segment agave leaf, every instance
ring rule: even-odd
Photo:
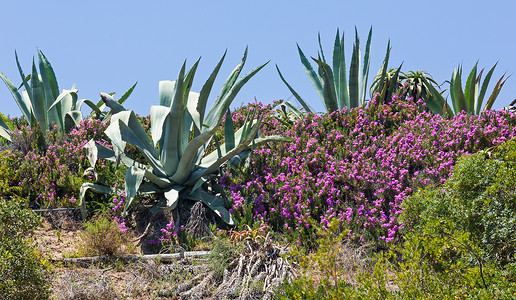
[[[427,106],[433,114],[438,114],[442,116],[443,116],[443,107],[448,107],[448,105],[443,97],[428,80],[425,76],[424,78],[423,76],[422,81],[425,87],[430,93],[425,100]],[[452,109],[448,109],[449,112]]]
[[[288,101],[286,101],[282,103],[285,107],[289,109],[297,118],[302,118],[303,114],[298,108]]]
[[[189,114],[191,118],[197,132],[200,132],[202,127],[201,118],[201,116],[197,108],[200,96],[200,94],[195,92],[189,92],[189,94],[188,101],[186,106]]]
[[[232,120],[232,116],[230,111],[228,108],[226,115],[225,123],[224,127],[225,139],[225,145],[228,150],[234,149],[235,145],[235,136],[234,125]]]
[[[54,107],[55,109],[58,104],[62,107],[60,107],[60,112],[65,113],[73,109],[74,105],[75,102],[76,104],[77,96],[77,90],[73,89],[71,90],[65,90],[60,94],[58,96],[48,109],[48,111],[52,110]]]
[[[151,136],[155,147],[156,147],[163,134],[163,127],[165,123],[166,118],[170,115],[170,107],[161,106],[151,106],[150,114],[151,126]]]
[[[11,141],[11,130],[8,125],[7,125],[3,119],[4,118],[0,118],[0,136],[8,140],[9,141]]]
[[[234,85],[226,96],[218,98],[208,113],[204,122],[210,129],[218,125],[221,121],[227,110],[239,91],[247,81],[251,78],[269,62],[265,63],[246,74],[236,81]]]
[[[320,98],[320,99],[324,101],[324,97],[323,84],[315,72],[310,63],[304,54],[298,44],[297,46],[301,62],[312,84]]]
[[[364,56],[364,60],[363,65],[361,82],[360,101],[363,103],[365,100],[369,70],[370,66],[370,52],[372,33],[372,26],[368,34],[368,38],[366,44]]]
[[[95,141],[92,139],[91,139],[83,146],[87,151],[87,156],[91,166],[94,168],[95,168],[96,162],[98,158],[98,148]]]
[[[385,94],[387,103],[391,102],[393,95],[396,91],[396,87],[397,88],[399,74],[403,64],[402,62],[399,67],[396,71],[392,79],[389,87]]]
[[[136,86],[138,82],[136,82],[132,87],[121,96],[118,102],[118,103],[122,105],[132,93]]]
[[[29,83],[32,77],[32,74],[25,76],[18,59],[17,53],[15,50],[15,55],[17,66],[22,82],[20,86],[21,89],[22,85],[24,87],[26,91],[30,91],[30,88]]]
[[[97,113],[98,115],[102,115],[103,113],[91,100],[83,99],[79,99],[76,104],[76,108],[77,110],[81,110],[83,102],[84,103],[89,107],[91,108],[93,112]]]
[[[301,105],[307,112],[313,113],[312,109],[308,106],[308,105],[294,89],[290,86],[281,73],[278,66],[276,64],[276,68],[280,77],[290,91]]]
[[[106,93],[100,93],[101,98],[105,105],[110,108],[113,114],[120,113],[118,112],[126,111],[126,109],[120,104],[110,95]]]
[[[70,111],[65,114],[64,123],[64,131],[67,133],[74,128],[79,126],[81,121],[82,121],[82,115],[81,111],[75,110],[71,111]]]
[[[39,67],[42,74],[42,78],[47,78],[45,79],[49,81],[48,82],[51,92],[53,100],[54,99],[60,94],[59,92],[59,88],[56,76],[55,75],[54,71],[50,63],[46,57],[40,49],[38,49]]]
[[[151,165],[154,170],[158,176],[165,177],[166,172],[163,166],[158,158],[159,156],[157,149],[147,142],[145,138],[141,139],[141,135],[139,135],[121,120],[119,120],[120,135],[124,141],[130,143],[139,149],[146,159]]]
[[[80,189],[79,198],[79,203],[83,220],[87,219],[86,218],[86,206],[85,197],[87,190],[91,190],[98,193],[109,194],[113,193],[116,191],[114,189],[106,186],[90,183],[83,183]]]
[[[45,96],[45,92],[43,84],[37,71],[36,66],[33,59],[32,69],[31,86],[31,93],[29,93],[32,103],[35,117],[43,133],[46,134],[46,130],[48,129],[47,124],[47,118]]]
[[[248,135],[252,127],[256,124],[257,120],[255,120],[256,114],[257,109],[254,109],[249,111],[244,122],[244,124],[241,129],[242,129],[241,135],[237,132],[238,141],[238,144],[241,144]]]
[[[211,130],[203,133],[190,141],[185,150],[183,155],[179,161],[178,166],[175,172],[171,178],[171,180],[179,184],[183,184],[187,180],[190,175],[193,163],[196,159],[197,155],[197,150],[204,146],[207,141],[215,134],[217,128],[216,127]]]
[[[386,83],[386,77],[388,68],[388,64],[390,56],[390,49],[391,51],[390,43],[390,39],[387,46],[386,55],[382,64],[382,66],[377,76],[380,75],[379,80],[378,86],[376,90],[376,92],[378,92],[382,93],[384,86]],[[381,96],[384,101],[386,100],[385,95],[381,95]],[[372,90],[371,92],[371,98],[375,97],[374,96]]]
[[[183,96],[184,97],[183,107],[187,107],[187,100],[190,93],[190,90],[192,86],[194,77],[199,63],[200,62],[200,58],[199,58],[190,69],[187,73],[185,77],[183,88]]]
[[[345,51],[344,46],[344,32],[341,39],[339,36],[339,31],[337,28],[337,32],[334,44],[333,61],[333,72],[336,90],[336,93],[338,101],[339,109],[343,109],[344,107],[349,106],[349,100],[348,85],[346,75]]]
[[[166,201],[165,204],[166,206],[162,207],[162,209],[166,209],[171,210],[176,208],[180,197],[180,192],[185,189],[185,187],[180,185],[174,185],[165,191],[163,195]]]
[[[478,90],[477,75],[477,68],[478,62],[477,62],[472,69],[467,79],[464,94],[467,109],[466,110],[469,114],[473,114],[475,112],[477,99]]]
[[[349,88],[350,106],[351,108],[361,106],[360,97],[361,86],[360,88],[361,80],[361,75],[362,77],[361,70],[360,45],[359,38],[355,27],[355,42],[353,46],[352,59],[351,57],[349,80],[349,85],[348,90]]]
[[[312,58],[319,66],[320,71],[321,69],[323,86],[324,96],[323,98],[327,111],[335,111],[339,109],[339,106],[335,92],[335,89],[333,73],[330,66],[322,61]]]
[[[59,89],[55,75],[52,67],[42,52],[38,48],[39,65],[41,80],[44,91],[46,114],[47,122],[50,126],[50,124],[54,124],[58,125],[62,128],[64,128],[64,114],[60,104],[57,104],[57,108],[53,109],[47,108],[52,105],[59,94]]]
[[[259,122],[253,128],[250,133],[248,138],[247,138],[241,143],[236,147],[218,159],[208,167],[204,171],[203,173],[195,177],[191,176],[185,184],[186,185],[191,185],[201,177],[212,173],[232,157],[246,149],[258,131],[259,127]]]
[[[159,141],[160,151],[160,157],[162,164],[167,176],[171,176],[176,172],[178,163],[181,156],[181,126],[184,120],[183,94],[184,74],[185,74],[186,62],[185,62],[182,67],[178,76],[175,86],[174,94],[170,110],[170,116],[165,121],[162,135]]]
[[[201,189],[196,189],[192,194],[187,194],[186,199],[203,202],[206,205],[218,215],[223,221],[229,225],[235,225],[234,221],[231,215],[225,206],[225,200],[220,197],[214,196],[206,192]]]
[[[497,65],[497,63],[495,63],[495,64],[490,70],[486,76],[483,82],[478,98],[476,109],[476,114],[479,114],[481,109],[487,88],[491,79],[493,73]]]
[[[218,155],[217,150],[213,151],[204,157],[202,158],[201,162],[200,167],[204,167],[207,168],[214,163],[218,159],[223,156],[227,154],[227,152],[235,148],[235,146],[229,148],[226,143],[221,145],[220,146],[220,151],[221,155]],[[234,138],[238,143],[239,145],[243,143],[248,136],[249,132],[245,127],[251,128],[257,124],[258,120],[253,120],[248,122],[246,119],[243,126],[237,130],[234,134]]]
[[[490,110],[500,92],[500,91],[508,77],[504,79],[505,75],[505,73],[498,81],[493,90],[492,94],[487,102],[485,107],[484,110]]]
[[[172,100],[175,90],[175,86],[176,82],[174,81],[160,81],[159,84],[159,96],[160,104],[161,106],[170,107],[172,102]]]
[[[216,107],[217,103],[221,102],[224,97],[226,97],[233,87],[239,76],[245,64],[247,56],[248,48],[247,46],[245,50],[245,51],[240,63],[237,66],[232,72],[226,80],[223,85],[221,89],[221,91],[218,97],[215,102]],[[214,109],[213,105],[212,108],[208,114]]]
[[[126,145],[125,141],[123,141],[120,131],[119,120],[123,120],[124,123],[127,123],[130,116],[131,111],[122,111],[115,114],[111,117],[110,125],[105,129],[105,133],[108,137],[115,148],[119,150],[119,152],[124,152]]]
[[[134,166],[132,166],[126,171],[125,182],[125,190],[127,202],[125,203],[124,212],[126,212],[131,205],[134,200],[134,198],[139,189],[141,184],[142,184],[145,173],[145,171]]]
[[[467,110],[467,106],[466,101],[462,87],[461,79],[462,71],[462,67],[460,64],[459,66],[452,74],[451,84],[450,91],[450,95],[452,99],[452,102],[455,113],[458,113],[463,110]]]
[[[202,177],[200,178],[199,178],[192,188],[189,194],[191,195],[194,192],[199,188],[205,183],[208,181],[204,178]]]
[[[22,112],[23,116],[27,119],[26,120],[30,122],[31,118],[31,113],[30,111],[15,85],[2,73],[0,73],[0,77],[4,82],[8,88],[12,95],[15,101]]]
[[[101,158],[105,159],[109,161],[115,162],[117,161],[117,157],[114,150],[106,147],[92,140],[85,144],[84,148],[86,148],[89,161],[91,166],[95,168],[96,159]],[[122,163],[128,167],[134,166],[138,166],[138,167],[143,169],[145,166],[142,165],[128,157],[124,155],[121,155],[120,159]]]
[[[321,41],[320,32],[318,32],[318,41],[320,52],[320,56],[319,60],[324,61],[322,62],[326,63],[326,59],[325,58],[323,49]]]
[[[200,92],[199,97],[197,104],[197,110],[199,113],[199,119],[200,124],[203,124],[205,115],[207,101],[212,88],[214,82],[227,53],[227,50],[226,50],[216,66],[203,86]],[[194,136],[199,135],[202,129],[198,131],[194,131]]]

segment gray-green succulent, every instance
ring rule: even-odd
[[[137,195],[156,194],[160,198],[152,209],[175,209],[182,200],[202,201],[228,224],[233,224],[233,219],[229,212],[224,198],[209,192],[210,181],[222,165],[232,159],[236,161],[240,160],[247,154],[250,147],[273,141],[288,140],[280,136],[258,137],[261,117],[255,118],[256,111],[249,115],[244,125],[235,132],[231,116],[228,109],[237,94],[246,82],[268,63],[264,64],[238,79],[246,59],[247,48],[242,61],[230,75],[222,87],[221,91],[210,110],[206,113],[207,100],[226,53],[221,59],[198,94],[190,91],[199,60],[186,73],[184,63],[176,81],[160,81],[159,86],[159,96],[160,104],[150,108],[151,127],[149,136],[137,119],[133,111],[127,110],[107,94],[101,94],[103,100],[113,113],[108,127],[105,132],[112,142],[112,150],[91,140],[86,146],[91,164],[94,168],[97,158],[123,162],[128,168],[125,179],[125,187],[126,201],[124,210],[125,214]],[[87,190],[91,189],[103,193],[113,193],[115,188],[87,182],[81,189],[81,205],[84,216],[86,208],[84,197]],[[144,156],[147,164],[139,164],[123,153],[127,143],[134,145]],[[224,143],[220,144],[216,139],[217,149],[209,154],[205,153],[216,132],[224,121]]]
[[[356,28],[355,29],[355,41],[352,54],[349,71],[349,79],[346,73],[346,66],[344,46],[344,34],[341,38],[338,29],[334,43],[332,68],[326,61],[323,50],[320,37],[318,38],[320,51],[317,59],[312,57],[312,59],[318,66],[317,74],[298,44],[298,50],[301,61],[310,80],[328,112],[342,109],[345,107],[352,108],[362,106],[365,102],[367,84],[370,62],[370,52],[372,32],[372,27],[369,31],[368,37],[363,58],[361,57],[360,42]],[[279,76],[302,106],[308,112],[313,112],[307,103],[288,83],[280,71],[278,66],[276,66]]]
[[[100,108],[89,100],[83,99],[78,100],[77,91],[74,86],[69,90],[63,90],[60,94],[58,83],[52,66],[42,51],[38,49],[38,59],[39,73],[33,58],[31,75],[26,76],[22,69],[16,51],[15,56],[18,69],[22,82],[20,86],[16,87],[4,74],[0,73],[0,77],[4,82],[8,88],[26,120],[32,128],[39,128],[45,136],[48,129],[52,129],[53,126],[57,125],[58,130],[67,132],[78,125],[83,118],[81,110],[82,104],[86,103],[91,108],[99,114],[103,114]],[[10,139],[10,130],[0,122],[0,136]],[[128,97],[134,86],[124,96]],[[23,87],[23,91],[18,91]]]

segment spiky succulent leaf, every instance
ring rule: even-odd
[[[226,207],[226,201],[220,197],[214,196],[200,189],[196,189],[193,193],[185,195],[185,198],[196,201],[200,201],[205,204],[220,217],[223,221],[229,225],[233,225],[235,224],[233,219]]]
[[[323,100],[327,111],[335,111],[339,109],[339,106],[337,96],[335,92],[335,87],[333,73],[330,66],[322,61],[312,58],[318,65],[321,74],[323,85],[323,91],[324,95]]]
[[[126,200],[124,211],[126,211],[131,205],[143,181],[144,175],[145,175],[145,171],[134,166],[130,166],[127,171],[125,178],[125,186]]]
[[[281,79],[285,84],[290,91],[301,105],[307,112],[313,113],[312,109],[309,106],[304,99],[302,99],[300,95],[295,91],[285,79],[280,71],[278,66],[276,64],[276,68],[279,75]]]

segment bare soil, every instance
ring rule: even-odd
[[[168,264],[151,260],[145,260],[129,263],[124,263],[114,257],[105,261],[97,262],[87,266],[80,266],[59,262],[63,258],[68,257],[76,251],[83,225],[80,214],[73,212],[61,212],[43,213],[43,225],[34,232],[34,238],[37,242],[40,252],[48,259],[53,262],[54,268],[52,292],[54,299],[251,299],[271,299],[275,288],[283,279],[294,276],[294,269],[280,255],[286,250],[267,241],[244,240],[245,250],[230,263],[222,276],[218,276],[210,266],[210,259],[181,259]],[[140,245],[140,254],[149,253],[149,246]],[[148,228],[140,224],[138,232],[134,232],[134,236],[139,235]],[[154,239],[152,237],[143,237],[142,241]]]

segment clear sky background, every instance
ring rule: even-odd
[[[439,0],[427,1],[288,1],[280,0],[244,1],[165,1],[159,0],[137,1],[96,1],[9,1],[3,0],[0,15],[1,28],[0,71],[17,84],[21,83],[14,57],[16,49],[25,73],[30,73],[32,57],[37,57],[37,48],[41,49],[53,65],[61,90],[70,88],[75,83],[81,98],[99,101],[99,92],[117,92],[118,97],[138,80],[138,85],[125,106],[143,115],[148,115],[151,105],[158,104],[158,81],[163,80],[175,80],[185,58],[189,65],[202,56],[194,84],[193,90],[198,92],[226,49],[228,53],[211,96],[211,102],[215,99],[224,80],[239,62],[247,44],[249,52],[244,74],[270,59],[269,64],[246,84],[234,101],[233,107],[256,100],[266,103],[291,97],[290,93],[277,74],[275,64],[279,66],[287,80],[313,108],[323,111],[323,106],[310,83],[300,62],[296,46],[297,42],[307,55],[316,56],[318,48],[317,35],[320,32],[327,58],[331,56],[334,38],[337,28],[345,32],[346,60],[349,64],[354,37],[354,26],[358,29],[363,51],[369,28],[373,28],[370,80],[378,71],[384,58],[387,43],[390,38],[392,49],[389,67],[396,67],[404,61],[403,70],[423,70],[430,73],[439,84],[450,79],[454,66],[463,63],[464,69],[463,81],[477,60],[480,66],[487,69],[499,61],[488,92],[505,72],[510,75],[494,107],[501,108],[516,98],[516,0],[468,1]],[[14,116],[22,115],[7,89],[2,82],[0,88],[0,112]]]

